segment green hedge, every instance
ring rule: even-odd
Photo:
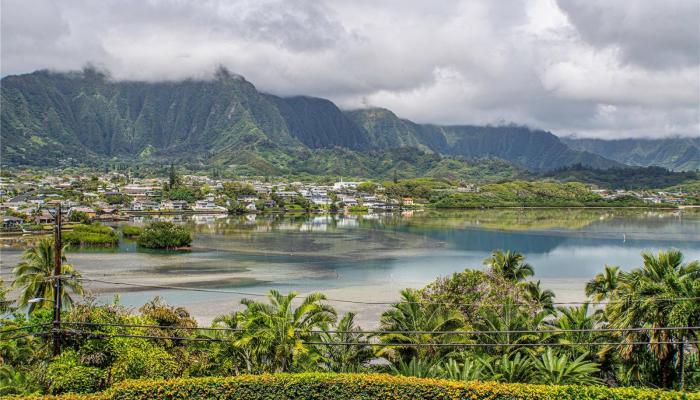
[[[473,399],[477,400],[520,399],[526,400],[535,399],[617,400],[628,399],[700,399],[700,395],[647,389],[625,388],[611,388],[600,386],[566,386],[515,384],[471,381],[467,382],[414,378],[376,374],[309,374],[246,375],[224,378],[184,378],[169,380],[139,380],[122,382],[104,393],[104,399],[117,400],[140,400],[163,399],[175,400],[194,399],[227,399],[250,400],[274,399],[337,400],[381,399],[396,400],[419,399]]]
[[[108,247],[117,246],[119,239],[115,232],[112,228],[96,223],[88,225],[82,224],[74,226],[73,230],[63,233],[63,242],[74,247],[92,246],[101,247]]]

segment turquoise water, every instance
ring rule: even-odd
[[[544,286],[553,289],[561,302],[583,299],[583,285],[607,264],[629,269],[640,264],[640,252],[671,248],[681,249],[688,260],[700,258],[700,213],[593,210],[501,210],[446,212],[417,212],[400,215],[294,216],[251,216],[197,219],[184,221],[196,234],[191,252],[142,252],[131,242],[122,242],[118,251],[72,251],[67,257],[85,276],[120,282],[159,284],[263,293],[270,289],[305,292],[324,291],[331,297],[371,301],[392,301],[401,287],[420,287],[438,277],[468,268],[483,268],[482,261],[494,249],[509,249],[524,253]],[[159,294],[170,302],[190,308],[195,315],[204,320],[231,309],[242,296],[225,294],[146,289],[90,283],[88,287],[98,298],[106,300],[120,291],[122,303],[136,306]],[[3,249],[1,264],[3,275],[19,258],[19,250]]]

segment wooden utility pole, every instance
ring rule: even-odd
[[[54,292],[53,331],[53,352],[54,356],[58,356],[60,354],[61,342],[60,332],[61,326],[61,285],[62,263],[62,251],[61,228],[62,218],[61,205],[59,202],[57,209],[54,225],[54,237],[55,241],[54,246],[54,267],[53,278],[55,287]]]

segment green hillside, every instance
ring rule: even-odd
[[[256,174],[284,174],[300,172],[362,176],[383,176],[394,170],[408,176],[471,176],[475,159],[501,159],[513,164],[496,173],[496,177],[509,176],[518,168],[542,172],[578,163],[597,168],[610,168],[620,164],[594,154],[572,150],[551,133],[514,126],[493,127],[421,125],[399,118],[387,109],[368,109],[343,112],[329,100],[306,97],[283,98],[259,92],[251,82],[221,69],[213,80],[187,80],[175,82],[149,82],[115,81],[91,68],[81,72],[55,73],[44,71],[3,78],[1,90],[2,164],[6,166],[51,166],[72,161],[97,164],[108,161],[136,163],[181,161],[204,166],[230,167]]]

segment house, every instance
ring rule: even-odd
[[[345,182],[341,181],[339,182],[335,182],[332,189],[337,190],[352,189],[356,189],[360,182]]]
[[[338,195],[338,200],[343,203],[347,206],[354,206],[358,205],[358,201],[352,196],[344,195]]]
[[[83,213],[90,219],[95,218],[97,214],[95,210],[91,208],[87,207],[74,207],[69,210],[69,214],[68,215],[69,217],[75,213],[78,212]]]
[[[12,216],[4,216],[2,222],[2,228],[9,229],[18,227],[24,222],[22,218],[20,218]]]
[[[318,205],[330,205],[332,201],[330,197],[326,195],[316,194],[315,194],[311,196],[310,201],[315,204]]]
[[[241,195],[243,196],[239,196],[237,199],[238,202],[246,203],[255,202],[259,200],[257,196],[253,195]]]
[[[157,209],[159,208],[159,203],[155,202],[147,201],[134,201],[131,205],[131,210],[134,211],[145,211]]]
[[[49,224],[54,222],[54,216],[50,213],[47,211],[42,211],[40,214],[35,217],[35,223],[38,224]]]
[[[414,201],[413,198],[409,197],[405,197],[401,200],[403,200],[403,205],[407,206],[411,206],[414,205]]]
[[[215,203],[213,196],[210,196],[205,199],[196,201],[194,206],[191,208],[195,211],[221,212],[227,212],[227,209],[225,207],[217,206]]]

